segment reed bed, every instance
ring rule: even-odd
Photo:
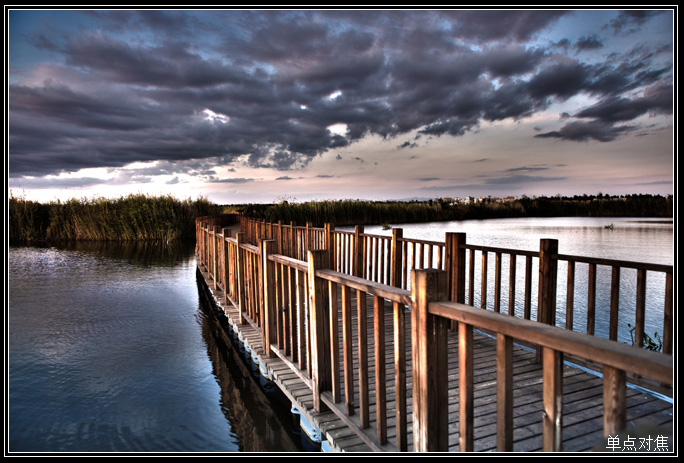
[[[141,194],[134,194],[116,199],[73,199],[63,202],[59,200],[44,204],[11,195],[9,199],[9,242],[56,241],[156,241],[193,240],[195,235],[195,219],[200,216],[222,214],[223,208],[203,198],[195,200],[180,200],[168,195],[155,197]]]

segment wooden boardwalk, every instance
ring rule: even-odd
[[[374,435],[376,385],[373,374],[369,378],[370,429],[359,430],[358,413],[342,418],[332,411],[318,412],[313,409],[313,397],[308,372],[302,372],[287,358],[264,356],[261,330],[252,323],[239,325],[238,309],[232,304],[226,304],[224,292],[214,288],[212,277],[200,266],[199,270],[218,309],[223,312],[249,348],[265,375],[277,385],[307,421],[319,429],[326,445],[337,452],[365,452],[394,451],[396,440],[394,394],[394,353],[391,347],[386,347],[386,404],[388,420],[388,444],[380,447]],[[665,437],[666,450],[673,451],[673,406],[671,401],[633,388],[627,388],[627,420],[629,428],[610,449],[603,440],[603,380],[596,375],[566,364],[563,373],[563,451],[568,452],[646,450],[646,442],[654,451],[656,437]],[[543,399],[542,367],[536,360],[534,351],[518,346],[513,353],[514,452],[536,452],[542,450],[542,429]],[[480,332],[474,332],[474,452],[496,451],[497,382],[496,339]],[[459,451],[458,341],[456,332],[449,332],[448,395],[449,423],[449,451]],[[413,451],[411,409],[412,376],[410,316],[405,316],[408,425],[408,450]],[[368,369],[374,370],[374,335],[372,297],[368,297],[367,323]],[[391,305],[385,302],[386,340],[392,340],[393,313]],[[353,374],[358,375],[358,351],[354,347]],[[358,409],[359,399],[356,385],[354,403]],[[342,317],[338,316],[340,332],[342,334]],[[357,311],[352,309],[354,326]]]

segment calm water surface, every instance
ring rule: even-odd
[[[9,372],[8,439],[10,452],[204,452],[299,451],[299,444],[288,413],[277,415],[278,407],[273,405],[220,328],[217,317],[200,304],[193,248],[174,248],[152,245],[129,245],[84,244],[67,247],[9,247]]]

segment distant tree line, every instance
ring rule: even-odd
[[[493,199],[476,202],[462,203],[441,199],[422,201],[379,201],[332,200],[297,203],[282,201],[276,204],[255,204],[236,207],[239,211],[247,215],[273,222],[281,220],[285,223],[294,222],[300,225],[310,221],[316,226],[321,226],[326,223],[342,226],[393,223],[416,223],[420,222],[501,218],[532,217],[562,217],[567,216],[590,217],[650,217],[673,218],[674,200],[672,195],[666,196],[638,194],[617,197],[600,194],[595,195],[540,197],[522,197],[506,201]]]

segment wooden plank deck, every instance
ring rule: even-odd
[[[385,350],[388,438],[390,446],[371,447],[367,442],[375,440],[376,396],[374,348],[373,297],[367,297],[368,309],[367,331],[370,419],[371,427],[361,436],[346,423],[358,421],[359,392],[358,387],[358,342],[354,340],[354,373],[356,416],[342,419],[332,412],[318,413],[313,408],[313,395],[307,383],[281,358],[266,358],[263,354],[260,330],[249,324],[237,325],[238,311],[232,304],[225,304],[223,292],[213,289],[213,282],[208,273],[200,270],[217,306],[240,332],[242,337],[268,371],[270,378],[292,402],[305,419],[319,429],[330,448],[339,452],[369,452],[388,450],[396,443],[393,347],[388,345]],[[564,368],[563,389],[563,451],[568,452],[609,451],[602,439],[603,393],[602,379],[596,375],[566,364]],[[519,346],[514,352],[514,392],[514,452],[539,452],[542,448],[542,369],[535,359],[535,353]],[[474,451],[479,452],[496,451],[496,340],[485,334],[476,332],[474,351],[475,396]],[[671,401],[628,387],[627,394],[627,414],[628,430],[638,446],[640,437],[654,439],[659,435],[667,436],[668,450],[673,451],[673,406]],[[450,332],[449,343],[449,451],[459,451],[458,402],[458,345],[456,332]],[[412,368],[411,361],[410,316],[407,310],[406,323],[407,364],[408,450],[412,451],[411,420]],[[393,340],[393,317],[391,305],[386,303],[385,312],[386,343]],[[354,306],[352,324],[357,327],[356,310]],[[338,318],[342,334],[342,316]],[[339,377],[345,378],[342,370]]]

